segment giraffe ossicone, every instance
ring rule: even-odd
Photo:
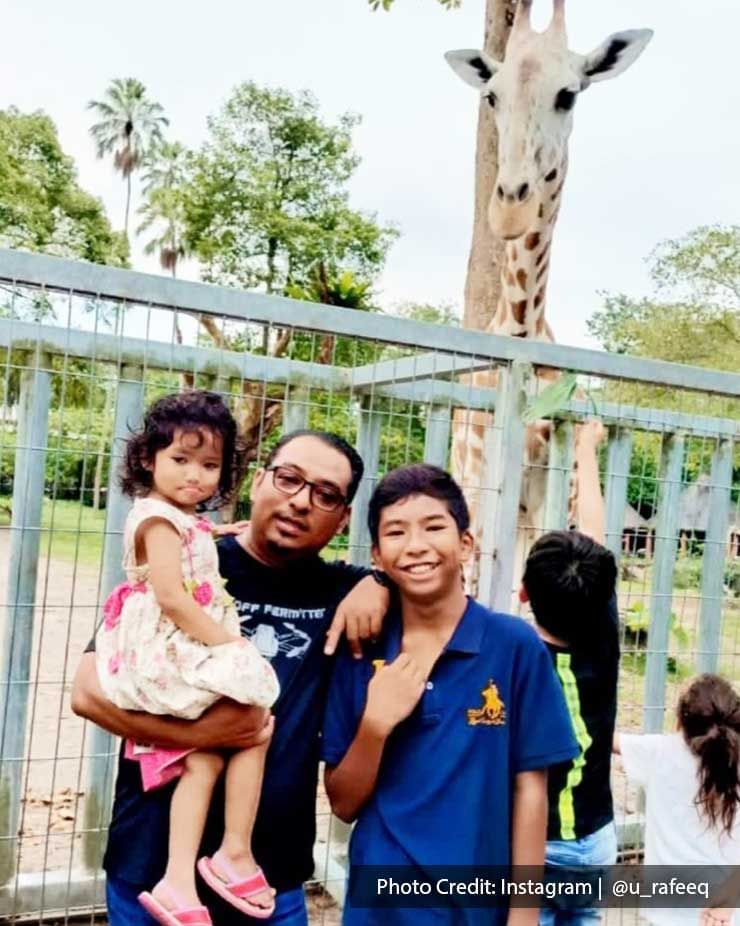
[[[498,171],[488,210],[489,224],[495,236],[506,241],[501,269],[501,294],[487,331],[496,334],[543,340],[554,340],[545,315],[546,293],[553,231],[557,220],[568,163],[567,149],[578,96],[594,83],[619,76],[637,59],[653,36],[652,29],[635,29],[614,33],[587,55],[569,50],[566,30],[564,0],[554,0],[552,20],[545,31],[533,30],[530,20],[532,0],[520,0],[502,62],[479,49],[463,49],[447,52],[445,58],[458,75],[477,90],[493,111],[498,138]],[[452,462],[454,477],[467,489],[473,524],[480,522],[477,511],[484,460],[484,436],[491,417],[481,412],[457,410],[454,420]],[[527,439],[529,471],[525,472],[520,525],[531,533],[541,529],[547,456],[546,427],[531,427]],[[477,386],[495,384],[495,373],[475,373],[472,378]],[[520,529],[521,547],[529,546]]]

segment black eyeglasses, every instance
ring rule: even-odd
[[[338,489],[324,484],[309,481],[292,469],[282,466],[267,467],[267,471],[272,473],[273,483],[276,489],[287,496],[297,495],[307,484],[309,487],[311,504],[323,511],[328,512],[336,511],[340,507],[348,503],[346,497],[340,493]]]

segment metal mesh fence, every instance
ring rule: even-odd
[[[0,802],[0,916],[8,921],[81,911],[89,920],[102,903],[100,860],[109,813],[116,751],[110,737],[71,715],[69,691],[76,664],[97,623],[100,603],[121,577],[121,530],[127,508],[115,481],[121,444],[153,398],[186,387],[206,387],[224,394],[250,447],[251,474],[283,433],[302,426],[335,431],[358,447],[367,467],[348,532],[332,541],[325,555],[367,564],[370,555],[364,515],[377,477],[397,465],[424,460],[455,469],[475,510],[480,555],[474,579],[479,598],[503,610],[513,609],[524,549],[542,530],[566,527],[573,490],[573,438],[578,422],[596,413],[610,429],[600,462],[607,509],[607,543],[619,559],[620,632],[623,650],[619,695],[619,727],[654,731],[668,728],[681,683],[697,670],[716,669],[740,684],[740,377],[475,333],[32,256],[0,251],[0,602],[3,628]],[[323,794],[318,804],[317,884],[311,912],[316,923],[337,923],[346,830],[332,820]],[[633,858],[641,847],[639,800],[615,770],[614,789],[623,854]],[[526,411],[553,379],[575,376],[575,389],[536,431],[523,423]],[[235,508],[226,517],[247,517],[249,476]]]

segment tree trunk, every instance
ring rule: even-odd
[[[129,218],[131,194],[131,174],[130,171],[127,175],[127,189],[125,213],[125,223],[124,228],[127,239],[128,237]]]
[[[495,185],[498,167],[497,158],[497,136],[492,108],[482,99],[479,110],[475,168],[475,200],[473,232],[465,288],[463,326],[467,328],[485,329],[493,317],[500,293],[500,269],[504,246],[502,241],[494,239],[488,223],[488,207]],[[516,0],[486,0],[484,43],[484,50],[498,60],[502,60],[516,9]]]

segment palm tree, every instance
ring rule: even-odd
[[[145,162],[144,187],[144,202],[139,210],[143,220],[136,230],[137,235],[155,227],[159,232],[145,244],[144,253],[149,255],[158,253],[161,267],[175,278],[180,260],[187,258],[190,252],[186,238],[185,190],[189,153],[183,145],[177,142],[162,142],[150,152]],[[223,347],[225,342],[216,320],[210,316],[195,316],[217,345]],[[175,320],[175,336],[178,343],[182,343],[182,334],[177,320]]]
[[[185,238],[185,217],[183,192],[186,176],[187,149],[178,142],[163,142],[150,155],[146,163],[146,171],[143,178],[145,200],[138,212],[144,219],[136,230],[137,235],[158,226],[161,232],[145,244],[144,252],[149,255],[158,253],[162,269],[169,271],[175,278],[179,260],[189,256]]]
[[[162,142],[162,131],[169,123],[160,104],[148,100],[145,86],[136,78],[119,78],[112,81],[102,100],[91,100],[87,106],[101,118],[89,130],[96,145],[98,157],[102,158],[113,152],[114,168],[120,171],[127,184],[125,219],[125,230],[128,234],[131,191],[131,176],[141,165],[144,159],[154,146]]]

